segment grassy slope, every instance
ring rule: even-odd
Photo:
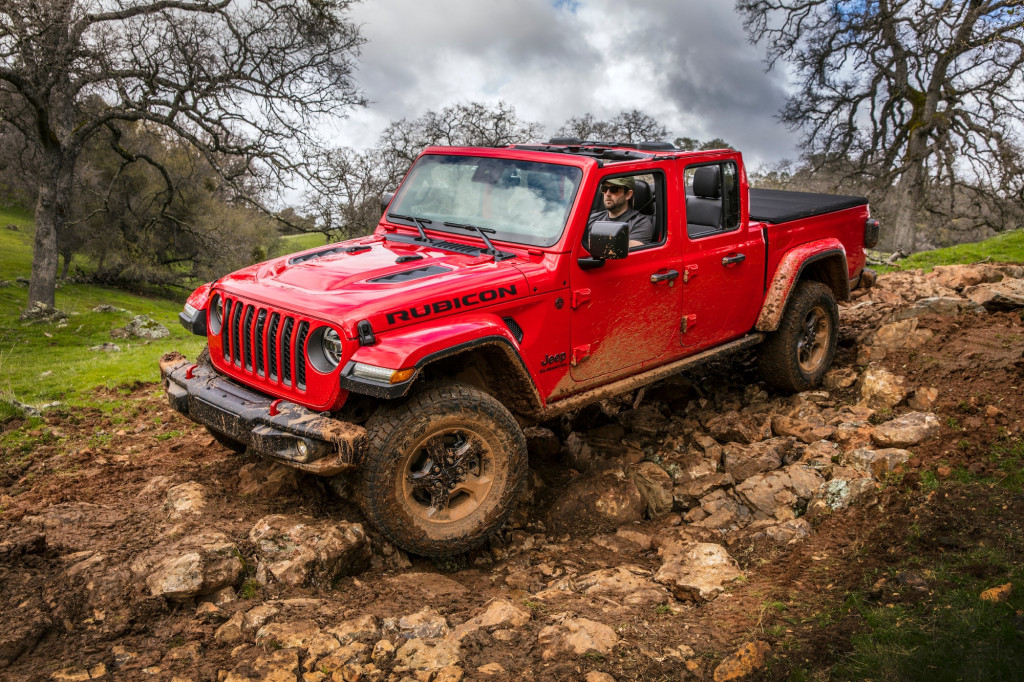
[[[66,326],[21,323],[18,318],[27,301],[27,286],[16,284],[16,278],[29,278],[31,266],[32,220],[29,214],[20,210],[0,209],[0,280],[10,281],[10,286],[0,287],[0,398],[12,398],[31,405],[60,401],[71,404],[94,403],[91,389],[100,386],[114,387],[140,381],[159,380],[158,359],[164,352],[177,349],[193,358],[202,347],[204,341],[187,333],[176,321],[181,302],[134,295],[118,290],[83,284],[63,284],[56,294],[56,306],[69,315]],[[167,327],[172,338],[151,342],[139,339],[111,339],[110,331],[125,325],[135,313],[148,315]],[[122,350],[119,354],[87,350],[106,342],[116,343]],[[108,304],[129,312],[96,313],[91,310],[99,304]],[[4,229],[8,224],[18,225],[18,231]]]
[[[271,258],[277,257],[316,247],[326,245],[326,240],[323,234],[315,233],[310,233],[308,234],[289,235],[281,237],[270,255]]]
[[[1018,263],[1024,263],[1024,230],[1017,230],[1003,233],[985,241],[965,244],[928,251],[916,253],[898,263],[898,268],[880,268],[880,270],[907,270],[921,268],[928,270],[938,265],[973,263],[984,261]]]

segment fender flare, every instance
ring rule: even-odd
[[[341,371],[339,379],[343,389],[356,393],[391,399],[404,397],[410,390],[424,367],[441,359],[485,347],[493,347],[501,351],[508,359],[512,371],[527,382],[533,393],[530,402],[540,406],[540,396],[522,358],[518,341],[503,320],[492,313],[460,317],[458,322],[445,324],[448,320],[442,319],[377,335],[377,343],[372,346],[362,346],[354,353]],[[356,362],[395,369],[414,369],[415,373],[406,381],[390,384],[353,376],[352,370]]]
[[[845,248],[839,239],[830,238],[801,245],[789,251],[781,258],[768,290],[755,327],[757,331],[771,332],[778,328],[794,288],[801,278],[807,266],[813,263],[838,256],[842,259],[844,272],[839,285],[831,285],[838,299],[845,300],[849,298],[849,282],[847,274],[848,265]],[[845,287],[843,291],[836,291],[836,286]]]

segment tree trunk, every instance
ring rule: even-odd
[[[916,133],[911,135],[906,154],[909,164],[900,177],[896,187],[897,207],[894,228],[893,249],[909,255],[915,252],[917,240],[917,224],[927,197],[926,186],[926,171],[924,163],[926,138]]]
[[[28,308],[36,301],[52,306],[55,302],[55,289],[58,266],[58,251],[57,234],[67,221],[70,209],[74,164],[73,156],[58,148],[44,150],[42,157],[39,192],[35,213],[35,232],[32,268],[28,296]]]

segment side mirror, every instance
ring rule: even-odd
[[[601,267],[607,259],[621,259],[626,257],[628,253],[629,227],[626,222],[606,221],[599,221],[592,224],[589,234],[589,244],[590,258],[578,258],[578,265],[585,270]]]
[[[386,212],[388,206],[394,197],[395,193],[393,192],[389,192],[382,195],[381,200],[381,211],[382,213]]]
[[[592,224],[589,236],[589,250],[592,257],[602,259],[621,259],[626,257],[628,253],[629,225],[625,222],[607,221],[599,221]]]

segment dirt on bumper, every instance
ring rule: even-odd
[[[206,363],[193,363],[179,353],[173,352],[161,357],[160,364],[162,382],[171,406],[189,418],[244,444],[253,452],[309,473],[325,476],[333,476],[355,468],[366,440],[366,432],[363,427],[339,420],[286,401],[281,401],[241,385],[223,376]]]

